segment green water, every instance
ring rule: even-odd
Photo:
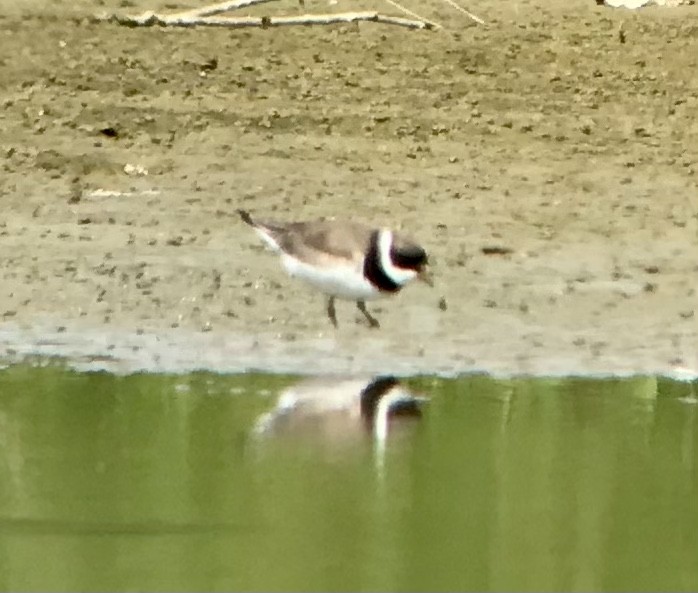
[[[380,452],[368,434],[360,431],[341,437],[324,433],[254,439],[250,431],[257,417],[272,407],[276,393],[297,380],[290,377],[192,375],[114,377],[104,374],[78,374],[55,368],[12,367],[0,372],[0,590],[473,590],[698,590],[698,385],[651,378],[620,380],[501,380],[475,376],[455,381],[418,379],[409,383],[432,397],[423,419],[390,434],[384,451]]]

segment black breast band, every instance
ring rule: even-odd
[[[379,240],[380,232],[376,229],[371,235],[369,249],[365,256],[363,273],[365,277],[377,288],[383,292],[395,293],[399,291],[402,287],[387,275],[381,264],[380,259]]]

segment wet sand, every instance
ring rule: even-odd
[[[454,374],[481,370],[498,374],[675,373],[698,368],[698,77],[698,7],[614,11],[591,2],[533,1],[468,6],[489,22],[484,28],[456,15],[443,3],[420,3],[421,12],[448,24],[442,32],[422,32],[375,24],[242,31],[127,28],[92,20],[93,2],[0,2],[0,68],[2,109],[0,247],[0,357],[11,362],[31,355],[62,356],[78,366],[122,371],[207,369],[318,373],[338,371]],[[397,298],[368,304],[383,326],[370,331],[352,303],[338,303],[339,330],[332,329],[325,315],[323,298],[285,276],[279,264],[235,214],[236,207],[283,219],[352,217],[404,229],[424,243],[434,262],[436,287],[409,286]],[[98,10],[139,12],[164,6],[137,1],[127,8],[106,0]],[[295,3],[279,3],[288,15],[301,10]],[[328,6],[306,2],[306,9],[324,12]],[[621,20],[627,42],[618,41]],[[257,11],[279,10],[272,3]]]

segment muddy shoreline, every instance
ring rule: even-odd
[[[679,374],[698,369],[698,79],[694,75],[698,53],[698,7],[620,12],[584,2],[534,1],[481,7],[487,28],[463,21],[440,33],[408,31],[374,24],[260,31],[133,29],[91,21],[91,3],[2,2],[0,60],[2,115],[0,201],[0,357],[5,363],[35,356],[62,357],[75,366],[127,372],[208,369],[225,373],[253,369],[275,372],[396,372],[400,374]],[[339,331],[329,328],[321,297],[285,277],[277,261],[234,215],[237,207],[282,218],[353,217],[407,230],[426,246],[435,264],[436,288],[410,286],[395,299],[369,305],[383,325],[377,333],[366,328],[352,304],[338,304]],[[441,3],[427,3],[434,19],[453,20]],[[119,11],[118,3],[106,0],[100,10]],[[623,20],[627,43],[620,43],[616,31]],[[129,11],[157,8],[139,0]]]
[[[422,375],[449,378],[472,374],[487,374],[499,378],[589,376],[599,377],[658,376],[691,381],[698,379],[698,367],[683,364],[682,356],[661,365],[647,350],[639,348],[626,352],[612,346],[603,353],[569,348],[557,342],[555,350],[542,346],[532,353],[524,343],[512,349],[511,341],[462,342],[462,351],[456,352],[449,342],[442,347],[427,343],[405,349],[385,338],[371,337],[357,341],[324,334],[291,340],[272,334],[240,334],[217,332],[193,332],[172,329],[152,332],[117,330],[108,332],[101,328],[91,328],[78,323],[57,327],[38,324],[29,330],[7,322],[0,329],[0,348],[4,353],[0,365],[19,363],[60,364],[79,371],[92,372],[103,371],[121,375],[145,372],[152,373],[181,374],[202,371],[227,374],[247,372],[296,375],[368,375],[391,374],[406,377]],[[692,351],[686,348],[684,356],[689,360]]]

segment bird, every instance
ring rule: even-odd
[[[253,426],[253,434],[259,437],[286,434],[321,434],[337,443],[348,442],[366,432],[379,442],[386,441],[390,424],[399,419],[418,419],[422,417],[422,410],[428,398],[411,390],[393,375],[368,376],[360,377],[331,375],[324,377],[312,377],[301,380],[282,391],[274,408],[259,417]]]
[[[238,210],[241,219],[253,228],[265,243],[275,252],[280,254],[283,267],[291,277],[297,277],[327,295],[327,315],[334,328],[338,327],[335,305],[335,299],[353,300],[371,328],[379,328],[381,323],[366,309],[366,301],[396,294],[413,279],[418,279],[433,287],[427,252],[412,239],[387,228],[373,227],[354,221],[319,220],[300,222],[282,222],[254,219],[248,211]]]

